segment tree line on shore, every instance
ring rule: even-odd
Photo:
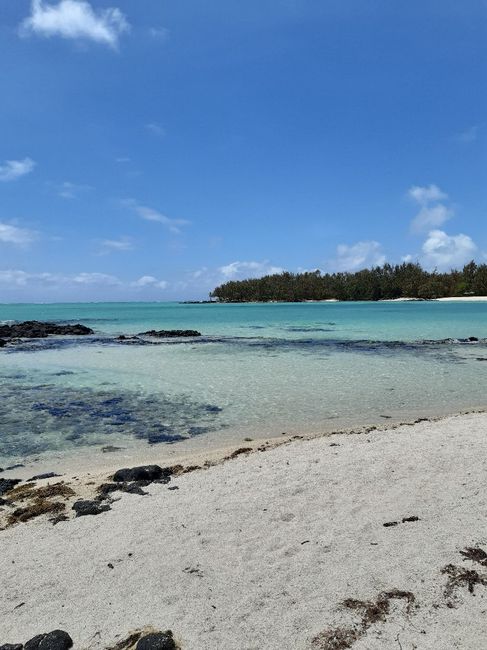
[[[487,296],[487,265],[471,261],[461,269],[443,273],[426,271],[417,263],[387,264],[354,272],[323,273],[319,270],[300,273],[285,272],[267,276],[242,280],[229,281],[217,287],[210,293],[210,297],[221,302],[267,302],[271,301],[296,302],[333,299],[348,301],[362,300],[369,301],[403,298],[430,299],[472,295]]]

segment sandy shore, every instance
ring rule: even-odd
[[[45,516],[0,530],[0,643],[24,642],[36,634],[60,627],[70,633],[77,648],[108,648],[134,629],[150,625],[158,629],[172,629],[184,650],[312,650],[447,649],[478,650],[487,644],[487,566],[461,555],[467,547],[487,548],[487,414],[477,413],[357,435],[343,434],[308,440],[295,440],[174,477],[168,485],[150,484],[147,496],[117,493],[110,511],[51,524]],[[70,483],[79,495],[92,496],[97,483],[86,476]]]
[[[439,298],[435,300],[446,302],[487,302],[487,296],[465,296],[461,297],[451,297]]]

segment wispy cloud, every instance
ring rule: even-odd
[[[166,130],[159,124],[155,122],[152,122],[145,124],[145,128],[154,135],[160,138],[164,137],[166,134]]]
[[[38,300],[41,295],[55,295],[59,294],[72,296],[78,293],[84,296],[101,296],[105,298],[111,298],[115,295],[121,298],[131,295],[135,296],[145,292],[149,295],[156,296],[169,286],[167,282],[146,274],[135,280],[123,280],[114,275],[100,272],[82,272],[75,274],[69,274],[45,272],[30,272],[19,269],[5,269],[0,271],[0,291],[5,295],[9,295],[16,290],[21,290],[22,294],[13,294],[35,296]]]
[[[130,251],[134,249],[134,245],[132,240],[128,237],[122,237],[118,239],[107,239],[99,241],[99,254],[107,254],[111,252],[125,252]]]
[[[89,285],[118,286],[123,283],[117,277],[109,274],[94,272],[83,272],[71,277],[73,278],[68,277],[60,278],[68,281],[68,282],[72,280],[73,283],[83,285]]]
[[[27,247],[36,240],[38,236],[36,232],[23,228],[18,227],[11,224],[0,222],[0,244],[9,244],[21,247]]]
[[[331,271],[352,271],[381,265],[385,263],[386,257],[379,242],[375,241],[363,241],[350,245],[341,244],[337,246],[336,257],[327,264]]]
[[[85,185],[77,184],[70,182],[66,181],[57,186],[56,189],[58,196],[65,199],[76,199],[81,193],[92,190],[94,188],[89,185]]]
[[[414,186],[409,189],[408,193],[409,197],[419,205],[420,209],[414,218],[411,223],[411,230],[417,233],[441,226],[454,215],[453,209],[445,204],[449,197],[437,186],[432,184],[428,186]]]
[[[232,280],[240,278],[254,278],[261,277],[265,275],[269,275],[282,273],[284,269],[280,267],[271,265],[267,260],[262,262],[254,261],[246,261],[242,262],[238,261],[233,262],[218,268],[218,272],[220,273],[224,280]]]
[[[27,157],[22,160],[8,160],[1,164],[0,165],[0,181],[6,182],[13,181],[28,174],[34,170],[36,163],[31,158]]]
[[[149,29],[149,33],[152,38],[157,39],[161,41],[165,41],[168,40],[170,32],[167,28],[159,27],[160,28],[153,27]]]
[[[181,234],[181,228],[190,224],[188,220],[170,218],[154,209],[146,206],[141,205],[132,199],[121,202],[126,206],[134,210],[137,215],[144,220],[159,223],[166,227],[172,234]]]
[[[422,249],[423,254],[421,261],[426,268],[444,271],[462,266],[471,259],[477,251],[477,247],[473,240],[468,235],[462,234],[451,236],[441,230],[432,230],[423,244]]]
[[[27,36],[33,34],[47,38],[56,36],[74,40],[90,40],[117,49],[121,35],[130,31],[130,26],[124,14],[117,8],[109,8],[96,11],[87,0],[62,0],[56,4],[50,4],[42,0],[32,0],[31,7],[31,13],[20,25],[20,35]]]
[[[480,125],[474,125],[470,127],[459,133],[454,136],[454,140],[459,143],[464,144],[469,144],[477,141],[479,136],[480,129]]]

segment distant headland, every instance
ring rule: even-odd
[[[210,294],[210,298],[222,302],[295,302],[318,301],[370,301],[407,299],[414,300],[429,300],[447,298],[462,298],[474,296],[487,296],[487,264],[478,264],[472,261],[459,270],[452,269],[448,272],[426,271],[417,263],[388,264],[354,272],[342,272],[322,274],[319,270],[300,273],[285,272],[252,279],[229,281],[215,288]]]

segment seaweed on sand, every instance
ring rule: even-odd
[[[385,623],[390,612],[390,601],[394,599],[407,600],[406,613],[409,614],[415,601],[415,595],[411,592],[394,589],[379,593],[375,601],[365,601],[354,599],[347,599],[342,602],[342,607],[360,613],[360,623],[346,627],[330,628],[322,632],[312,640],[312,646],[318,650],[345,650],[352,647],[355,642],[365,635],[370,627],[377,623]]]
[[[481,575],[475,570],[467,569],[450,564],[442,568],[442,573],[447,575],[448,577],[447,583],[445,587],[444,594],[447,599],[451,599],[455,594],[458,588],[465,586],[468,588],[469,593],[474,594],[476,585],[482,585],[487,586],[487,576]]]
[[[45,486],[38,488],[31,484],[26,484],[20,485],[11,490],[7,494],[7,500],[9,505],[14,506],[19,502],[23,505],[18,507],[7,515],[7,524],[10,525],[21,522],[26,522],[32,519],[45,514],[53,514],[58,515],[66,509],[65,501],[76,494],[68,485],[61,483],[56,483],[54,484]],[[63,501],[59,500],[61,497]]]

